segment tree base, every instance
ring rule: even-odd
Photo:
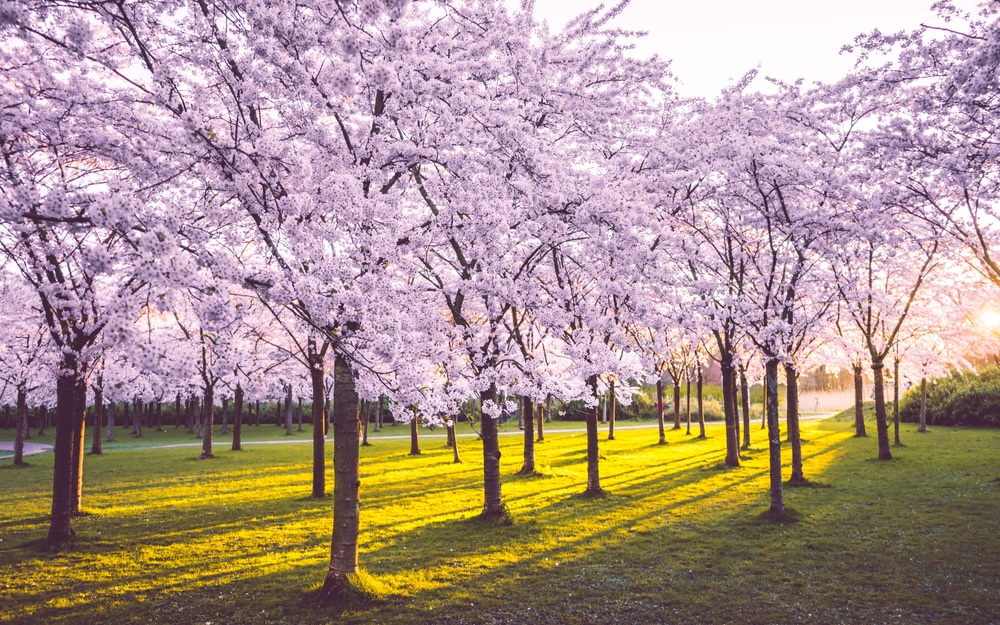
[[[773,507],[760,515],[760,519],[765,522],[771,523],[784,524],[794,523],[799,520],[798,515],[793,509],[786,507],[778,510]]]
[[[390,588],[363,570],[359,570],[356,574],[339,574],[329,573],[318,593],[319,602],[324,606],[333,607],[342,610],[362,608],[385,602],[392,593]]]

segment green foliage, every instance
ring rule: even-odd
[[[978,371],[954,371],[949,376],[927,380],[927,424],[935,426],[953,426],[1000,427],[1000,368],[991,366]],[[900,419],[905,422],[919,423],[920,397],[920,385],[913,385],[902,397],[900,403]]]
[[[657,445],[656,427],[621,428],[613,441],[601,440],[603,498],[580,497],[586,483],[585,438],[579,423],[552,423],[535,452],[540,476],[519,476],[521,435],[514,422],[501,427],[503,492],[514,524],[474,521],[482,507],[482,467],[478,441],[465,425],[458,440],[466,462],[455,466],[440,430],[421,432],[425,454],[409,457],[405,427],[391,427],[371,436],[373,446],[362,449],[362,522],[360,562],[368,570],[350,583],[368,599],[346,606],[322,606],[315,596],[328,568],[333,499],[310,498],[310,431],[286,438],[279,427],[249,428],[244,452],[231,452],[223,435],[215,460],[197,461],[198,447],[149,448],[157,438],[123,441],[102,455],[86,457],[84,505],[91,515],[74,520],[75,542],[62,552],[42,552],[31,546],[46,535],[53,454],[32,455],[30,469],[0,472],[5,508],[0,526],[0,621],[3,625],[189,624],[194,623],[284,624],[563,623],[679,622],[713,624],[748,622],[884,622],[890,612],[898,623],[1000,623],[1000,561],[982,555],[1000,551],[995,519],[1000,517],[1000,431],[936,428],[929,436],[916,436],[908,424],[896,463],[876,463],[874,439],[854,439],[852,421],[803,421],[805,476],[830,487],[787,490],[785,519],[769,517],[767,443],[757,427],[741,468],[717,470],[725,446],[722,424],[711,424],[705,441],[668,429],[668,445]],[[193,439],[174,432],[154,434],[171,443]],[[292,444],[255,444],[268,438]]]

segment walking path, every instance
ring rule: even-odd
[[[41,444],[26,442],[24,443],[23,454],[24,456],[47,452],[52,450],[52,446],[47,444]],[[0,441],[0,460],[13,458],[14,442]]]
[[[158,449],[192,447],[202,447],[201,442],[130,446],[129,449]],[[264,444],[268,445],[279,444],[311,444],[313,439],[285,439],[257,441],[243,441],[247,445]],[[24,442],[24,456],[47,452],[52,450],[52,445]],[[13,452],[14,442],[0,441],[0,456],[0,460],[12,458],[13,454],[4,452]],[[655,423],[646,424],[616,425],[616,430],[647,429],[654,429],[659,426]],[[395,435],[386,435],[380,434],[370,437],[374,440],[402,440],[411,438],[409,434]],[[566,429],[553,428],[550,434],[574,433],[583,433],[587,430],[583,427]],[[799,420],[817,420],[827,418],[837,413],[829,413],[811,414],[807,416],[801,416]],[[523,431],[519,430],[498,432],[500,436],[524,436]],[[444,427],[441,434],[428,434],[422,431],[419,438],[445,438]],[[477,437],[476,433],[459,433],[458,437]],[[606,422],[600,425],[606,427]],[[667,425],[672,428],[672,423]]]

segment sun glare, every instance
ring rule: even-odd
[[[996,329],[1000,328],[1000,312],[991,310],[987,310],[980,313],[979,317],[979,321],[981,325],[989,329]]]

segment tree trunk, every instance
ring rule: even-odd
[[[222,401],[222,424],[220,434],[228,434],[228,423],[229,401],[228,397],[224,397]]]
[[[867,437],[863,408],[863,389],[862,366],[860,361],[853,365],[855,396],[855,437]]]
[[[156,427],[156,431],[160,432],[164,432],[162,425],[162,402],[157,399],[155,407]]]
[[[921,392],[919,425],[918,432],[923,433],[927,431],[926,413],[927,403],[927,383],[926,378],[922,378],[920,385]]]
[[[598,495],[603,492],[600,485],[599,466],[598,417],[596,405],[593,411],[587,411],[586,425],[587,435],[587,487],[584,494]],[[597,397],[597,375],[588,376],[587,382],[595,398]]]
[[[535,473],[534,426],[534,404],[532,399],[526,396],[522,396],[522,414],[524,426],[524,463],[519,473],[526,475],[531,475]]]
[[[685,408],[686,416],[686,435],[691,435],[691,430],[692,415],[691,408],[691,380],[690,369],[686,373],[686,404]]]
[[[740,457],[740,441],[741,429],[739,409],[738,385],[737,380],[737,371],[734,365],[729,381],[730,391],[730,395],[732,399],[734,438],[734,442],[735,452],[738,458]]]
[[[667,443],[665,438],[664,401],[664,397],[662,376],[661,374],[656,383],[657,403],[657,416],[659,440],[658,442],[662,445]]]
[[[108,406],[108,413],[106,442],[114,442],[115,438],[115,414],[116,410],[115,406],[115,402],[112,401]]]
[[[320,354],[313,343],[310,350],[310,376],[312,396],[312,406],[311,415],[312,423],[313,461],[312,494],[314,498],[326,497],[325,462],[324,400],[325,395],[324,378],[324,355]]]
[[[412,409],[412,416],[410,424],[410,443],[411,441],[410,455],[420,455],[421,451],[419,447],[418,428],[419,428],[418,417],[418,409],[415,405]]]
[[[368,437],[371,406],[371,402],[367,400],[362,402],[362,411],[363,418],[362,427],[363,429],[362,434],[362,446],[369,446]]]
[[[72,452],[72,478],[71,501],[71,514],[78,517],[82,511],[82,494],[84,463],[84,452],[86,420],[85,416],[86,406],[86,386],[82,386],[83,395],[79,398],[80,408],[82,415],[75,427]]]
[[[13,464],[16,466],[22,466],[25,464],[23,460],[23,455],[25,436],[28,429],[27,418],[26,393],[23,387],[18,387],[17,391],[15,423],[15,439]]]
[[[897,447],[902,445],[900,437],[899,420],[899,359],[895,357],[894,361],[893,384],[893,401],[894,405],[893,412],[894,434],[894,443]]]
[[[614,432],[617,412],[617,402],[615,388],[615,381],[613,378],[610,382],[609,393],[609,429],[608,440],[615,440]]]
[[[553,398],[551,394],[547,394],[546,398],[545,411],[545,419],[546,423],[550,423],[552,420],[552,416],[551,412],[552,406],[552,402]]]
[[[214,457],[212,448],[214,423],[214,383],[205,386],[204,391],[203,421],[202,452],[199,459],[209,459]]]
[[[540,403],[536,408],[538,417],[537,422],[537,437],[536,442],[544,442],[544,416],[545,410]]]
[[[501,518],[506,514],[501,494],[499,437],[497,420],[483,413],[481,419],[480,430],[483,446],[484,470],[484,508],[481,516],[485,518]],[[496,388],[494,384],[480,393],[481,406],[496,400]]]
[[[349,585],[348,576],[358,574],[358,546],[360,497],[359,446],[359,431],[358,398],[353,373],[347,360],[341,353],[335,353],[334,372],[335,379],[332,418],[332,426],[334,433],[334,520],[330,563],[321,593],[327,600],[340,598]]]
[[[300,432],[304,431],[303,426],[303,405],[302,398],[299,396],[297,406],[297,431]]]
[[[874,381],[874,387],[876,422],[878,443],[878,460],[891,460],[892,456],[889,443],[888,426],[884,394],[883,369],[883,361],[879,358],[873,358],[872,366]]]
[[[673,402],[674,422],[672,430],[676,430],[681,429],[680,410],[681,387],[679,378],[678,378],[671,374],[673,386]]]
[[[181,396],[178,392],[175,399],[174,424],[175,429],[179,428],[181,421],[181,411],[182,407],[181,400]]]
[[[739,368],[739,376],[741,404],[744,428],[743,429],[743,449],[749,449],[751,444],[750,431],[749,389],[744,367],[741,365]]]
[[[237,384],[234,394],[233,427],[233,434],[231,450],[236,451],[242,450],[241,443],[241,433],[243,416],[244,400],[244,392],[241,385]]]
[[[789,482],[793,485],[801,485],[807,483],[803,471],[800,434],[797,380],[797,372],[793,363],[784,364],[786,379],[786,419],[788,431],[788,439],[790,443],[792,455],[792,463],[791,476]]]
[[[777,373],[778,361],[774,358],[768,358],[765,367],[765,373],[766,407],[768,424],[769,454],[770,497],[771,501],[770,512],[784,515],[785,509],[783,500],[782,481],[780,424],[778,412],[778,386]]]
[[[382,402],[382,398],[380,395],[377,400],[375,414],[375,431],[379,431],[382,429],[383,421]],[[454,427],[453,430],[454,433]]]
[[[726,429],[726,453],[724,464],[728,467],[740,467],[739,442],[736,419],[735,406],[732,381],[735,370],[731,354],[722,354],[721,363],[723,399]]]
[[[63,354],[59,377],[56,382],[57,406],[56,437],[54,454],[52,504],[49,529],[46,541],[50,546],[61,546],[70,540],[74,533],[71,526],[73,491],[75,487],[73,448],[84,416],[86,393],[85,373],[79,370],[76,360],[70,355]],[[78,476],[82,480],[82,471]]]
[[[453,463],[457,464],[461,462],[457,442],[457,419],[452,418],[447,421],[452,444],[453,454]]]
[[[94,409],[94,432],[92,440],[91,455],[102,455],[103,417],[104,413],[103,394],[101,378],[98,378],[95,390]]]
[[[702,439],[706,438],[706,434],[703,397],[703,374],[700,365],[698,367],[696,382],[696,389],[697,407],[699,427],[699,434],[698,438]]]
[[[284,404],[284,412],[285,434],[287,436],[293,434],[293,411],[294,413],[292,391],[293,393],[292,384],[287,384],[287,392]]]

